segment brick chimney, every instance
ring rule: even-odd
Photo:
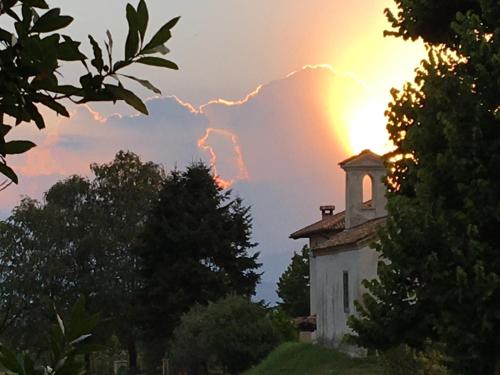
[[[320,210],[322,215],[322,219],[324,219],[328,217],[329,216],[333,216],[335,208],[335,206],[333,205],[323,205],[325,206],[320,206]]]

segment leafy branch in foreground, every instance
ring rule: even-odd
[[[52,8],[43,0],[5,0],[0,2],[0,16],[3,22],[0,28],[0,173],[17,183],[18,179],[13,169],[7,165],[6,156],[26,152],[36,145],[32,142],[25,140],[6,141],[6,137],[12,128],[5,120],[10,119],[17,125],[23,122],[34,122],[39,129],[45,128],[45,121],[39,106],[44,106],[62,116],[69,117],[69,113],[63,102],[68,100],[76,104],[92,102],[109,102],[124,101],[143,114],[148,114],[146,106],[136,94],[125,88],[120,80],[121,77],[131,79],[159,95],[161,91],[148,81],[124,74],[121,71],[128,66],[136,63],[171,69],[178,69],[176,64],[157,55],[166,55],[169,51],[165,44],[171,37],[171,29],[177,24],[179,17],[174,18],[164,25],[146,42],[146,35],[149,19],[148,10],[145,1],[141,0],[136,8],[128,3],[126,7],[126,16],[128,24],[128,32],[124,52],[124,59],[113,62],[113,38],[108,30],[105,43],[106,58],[99,43],[89,34],[93,57],[89,58],[80,51],[80,41],[75,41],[68,35],[63,34],[59,31],[71,24],[74,19],[70,16],[61,14],[61,8]],[[86,71],[79,79],[79,84],[59,84],[59,68],[66,62],[80,62]]]
[[[26,352],[18,353],[0,344],[0,364],[7,373],[21,375],[81,375],[86,373],[85,368],[85,364],[81,361],[81,357],[90,353],[102,350],[102,346],[91,343],[90,340],[93,331],[99,323],[99,314],[90,315],[85,312],[85,302],[84,298],[80,298],[73,307],[69,317],[65,323],[57,313],[57,324],[54,326],[48,339],[49,346],[48,351],[36,357],[32,354]]]

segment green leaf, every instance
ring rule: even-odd
[[[131,64],[131,61],[118,61],[114,64],[113,68],[113,72],[115,72],[122,68],[127,66]]]
[[[4,12],[14,19],[19,22],[21,22],[22,21],[20,17],[17,15],[18,14],[11,9],[9,8]]]
[[[14,352],[2,345],[0,345],[0,364],[6,369],[19,375],[22,371],[22,366],[20,365]],[[17,184],[17,177],[13,171],[3,163],[0,163],[0,173],[4,174]],[[7,170],[3,169],[6,168]]]
[[[161,91],[152,84],[148,80],[140,79],[136,77],[127,75],[122,75],[139,83],[144,87],[154,92],[154,93],[161,94]]]
[[[100,321],[99,314],[88,315],[85,310],[85,299],[82,295],[73,306],[71,311],[69,323],[66,324],[66,336],[71,345],[73,345],[86,339],[97,325]]]
[[[92,336],[92,334],[88,333],[89,334],[84,334],[73,340],[68,344],[73,345],[80,343],[88,338]]]
[[[37,107],[30,102],[29,102],[25,104],[25,109],[30,116],[30,117],[35,123],[39,129],[41,129],[45,128],[45,122],[42,115],[38,111]]]
[[[27,24],[23,22],[15,22],[14,26],[18,37],[22,39],[26,39],[29,32],[29,25],[25,25]]]
[[[91,60],[91,64],[97,69],[99,73],[101,73],[103,69],[104,65],[102,50],[98,44],[95,40],[91,35],[88,35],[91,44],[93,49],[94,59]]]
[[[99,314],[94,314],[87,317],[84,313],[84,317],[80,319],[75,321],[72,319],[69,327],[67,327],[68,334],[67,335],[68,340],[74,343],[78,340],[78,342],[85,340],[92,331],[96,328],[100,321],[100,317]]]
[[[113,40],[111,32],[108,30],[107,29],[106,33],[108,40],[108,44],[110,48],[110,52],[112,52],[113,46]]]
[[[176,17],[167,22],[163,27],[164,28],[171,29],[177,24],[180,19],[180,16],[179,16],[177,17]]]
[[[170,51],[165,45],[161,45],[154,48],[147,50],[145,50],[141,51],[141,54],[150,54],[159,53],[165,55],[169,53]]]
[[[78,324],[84,319],[85,311],[85,300],[84,296],[80,296],[76,302],[72,307],[70,317],[70,330],[71,330],[75,329]]]
[[[141,40],[142,41],[143,41],[145,36],[149,19],[149,16],[147,6],[144,0],[140,0],[140,1],[137,8],[137,15],[138,29],[140,34]]]
[[[26,152],[32,148],[36,146],[33,142],[24,140],[20,141],[14,141],[6,142],[4,148],[5,146],[5,150],[6,154],[21,154]]]
[[[177,70],[179,69],[177,65],[173,62],[159,57],[146,56],[148,57],[143,57],[137,60],[137,62],[148,65],[162,67]]]
[[[62,334],[63,336],[65,333],[65,327],[63,322],[60,316],[56,312],[56,316],[58,324],[60,331]]]
[[[112,56],[113,46],[113,41],[111,33],[108,29],[106,32],[106,33],[108,40],[105,44],[107,51],[109,63],[110,69],[113,65],[113,60]]]
[[[15,183],[17,184],[18,182],[18,178],[14,171],[9,167],[5,164],[0,162],[0,173],[4,175],[10,179]],[[3,358],[0,357],[0,364],[5,366],[4,361],[3,363]]]
[[[132,92],[120,86],[116,86],[107,84],[105,86],[107,90],[109,90],[117,99],[124,100],[128,104],[143,114],[148,115],[148,111],[143,101]]]
[[[12,128],[12,126],[3,124],[0,124],[0,137],[5,137]]]
[[[53,110],[57,113],[65,117],[70,117],[69,113],[65,107],[57,101],[51,97],[46,95],[40,94],[35,94],[35,101],[43,104]]]
[[[125,49],[125,60],[129,60],[134,57],[138,50],[139,46],[139,41],[138,18],[137,14],[135,10],[131,4],[127,4],[126,9],[126,15],[129,27],[128,35],[126,40]]]
[[[85,93],[84,95],[88,100],[88,96],[91,95],[98,94],[101,89],[102,89],[102,85],[104,78],[104,76],[97,74],[98,75],[93,75],[89,73],[85,75],[80,77],[80,82]]]
[[[74,86],[70,85],[61,85],[50,89],[51,92],[58,93],[65,95],[71,95],[69,96],[77,95],[81,96],[82,94],[82,90]]]
[[[18,0],[3,0],[2,3],[2,7],[5,11],[5,9],[9,9],[13,7],[13,6],[17,4]]]
[[[60,43],[57,49],[57,56],[59,60],[68,61],[72,61],[85,60],[86,56],[79,51],[80,42],[73,41],[70,37],[63,35],[64,42]]]
[[[39,8],[44,9],[48,9],[49,7],[47,3],[43,0],[21,0],[21,3],[25,4],[31,7]]]
[[[33,16],[32,9],[28,6],[25,4],[23,4],[22,7],[23,25],[24,23],[25,27],[29,29]]]
[[[8,44],[12,43],[12,41],[13,35],[9,32],[1,28],[0,29],[0,39]]]
[[[153,37],[151,40],[143,49],[145,51],[152,49],[159,46],[163,44],[170,39],[171,35],[170,31],[176,24],[179,21],[180,17],[177,17],[171,20],[162,27],[160,29]]]
[[[32,29],[33,32],[43,33],[48,32],[54,31],[65,27],[69,25],[73,20],[73,18],[69,16],[60,16],[60,8],[55,8],[50,10],[40,17],[35,23]]]
[[[141,54],[144,55],[149,55],[155,53],[160,53],[163,55],[165,55],[171,51],[163,44],[162,44],[157,47],[149,49],[145,51],[141,51]]]
[[[42,39],[41,40],[39,46],[43,54],[43,59],[44,63],[37,67],[42,71],[48,68],[52,71],[58,68],[57,57],[57,50],[59,43],[60,35],[56,33],[52,33]]]

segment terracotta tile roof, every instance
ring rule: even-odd
[[[313,235],[328,232],[339,232],[345,229],[345,210],[334,215],[326,216],[321,220],[303,228],[289,235],[289,237],[293,239],[309,238]],[[363,203],[364,207],[371,207],[372,201],[370,200]]]
[[[352,245],[362,240],[368,239],[374,235],[376,231],[381,225],[385,223],[386,217],[379,218],[373,219],[357,226],[352,228],[347,229],[335,234],[328,240],[322,243],[317,247],[313,250],[319,250],[328,249],[340,246]]]
[[[345,227],[345,211],[343,211],[334,215],[326,216],[321,220],[317,222],[303,228],[291,234],[289,237],[293,239],[308,238],[312,235],[321,233],[328,232],[342,231]]]

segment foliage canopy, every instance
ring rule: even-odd
[[[147,222],[136,251],[140,261],[140,273],[142,277],[142,289],[140,293],[141,317],[150,342],[156,342],[164,349],[165,340],[169,337],[180,318],[195,303],[203,304],[217,300],[231,293],[247,296],[253,295],[260,275],[256,270],[261,266],[257,261],[259,253],[249,254],[249,250],[256,246],[251,241],[251,220],[248,207],[244,207],[240,198],[231,199],[231,192],[222,190],[215,181],[209,168],[201,163],[194,163],[184,171],[174,170],[168,175],[160,193],[159,199]]]
[[[93,341],[93,334],[97,329],[100,319],[98,314],[88,314],[85,310],[85,298],[80,298],[73,306],[67,319],[62,319],[55,311],[54,314],[58,322],[52,326],[46,337],[46,348],[36,356],[32,353],[22,352],[17,353],[0,343],[0,365],[3,371],[10,374],[23,375],[74,375],[78,374],[82,375],[86,373],[85,365],[80,356],[87,356],[102,349],[101,345]]]
[[[280,308],[291,317],[305,316],[309,315],[310,311],[309,290],[310,286],[309,279],[309,249],[306,244],[300,252],[294,252],[291,262],[287,268],[279,278],[277,293],[282,300],[279,304]]]
[[[52,318],[52,307],[55,302],[63,312],[70,307],[78,295],[86,296],[91,311],[102,311],[103,317],[113,319],[115,332],[129,353],[131,367],[135,367],[138,330],[134,323],[134,303],[135,293],[138,288],[137,261],[131,250],[157,197],[164,175],[162,167],[150,162],[144,163],[134,153],[119,151],[112,162],[105,164],[92,164],[93,180],[74,175],[53,185],[45,195],[45,200],[41,203],[26,197],[14,210],[11,217],[0,223],[0,290],[2,297],[0,304],[2,315],[0,330],[2,341],[15,342],[18,347],[27,348],[38,347]]]
[[[0,15],[3,22],[0,28],[0,173],[17,183],[18,179],[15,173],[7,164],[6,155],[23,153],[35,146],[30,140],[5,140],[12,126],[7,124],[9,118],[16,125],[25,122],[34,122],[39,129],[43,129],[46,124],[40,109],[42,105],[62,116],[69,117],[69,113],[65,106],[65,99],[77,104],[105,101],[109,102],[124,101],[141,113],[148,114],[147,108],[139,97],[124,87],[121,81],[124,78],[133,80],[156,93],[161,92],[149,82],[123,73],[123,69],[135,63],[171,69],[178,69],[176,64],[157,55],[167,53],[168,49],[163,45],[171,38],[171,30],[178,21],[178,17],[171,20],[163,26],[150,38],[146,38],[149,16],[145,0],[140,0],[137,7],[127,4],[126,9],[126,16],[128,24],[128,33],[122,59],[114,60],[113,53],[113,38],[108,30],[104,53],[98,42],[89,34],[89,41],[92,47],[93,57],[88,57],[80,51],[80,42],[61,32],[65,28],[74,20],[71,16],[61,14],[61,9],[52,7],[44,0],[2,0],[0,4]],[[60,66],[72,62],[79,62],[85,70],[78,83],[69,84],[60,82]]]
[[[444,343],[453,367],[463,374],[491,374],[500,370],[500,235],[500,109],[500,2],[493,0],[452,2],[464,12],[456,13],[454,6],[445,10],[449,2],[439,1],[397,1],[400,8],[399,29],[397,34],[403,37],[422,37],[428,43],[429,57],[418,70],[414,83],[405,85],[403,91],[393,90],[393,100],[387,112],[388,129],[396,150],[387,155],[388,174],[388,220],[377,247],[385,261],[379,264],[379,279],[365,283],[372,295],[366,295],[362,305],[358,304],[362,316],[352,319],[351,324],[359,336],[357,341],[365,346],[384,349],[404,342],[419,349],[429,339]],[[439,6],[445,15],[432,11]]]
[[[224,373],[238,374],[256,364],[266,356],[279,343],[277,334],[274,329],[265,309],[260,305],[250,302],[247,298],[239,296],[229,296],[224,299],[206,306],[195,305],[187,313],[182,316],[180,325],[174,330],[174,337],[171,347],[173,360],[178,366],[186,368],[198,374],[208,374],[209,367],[223,369]]]

